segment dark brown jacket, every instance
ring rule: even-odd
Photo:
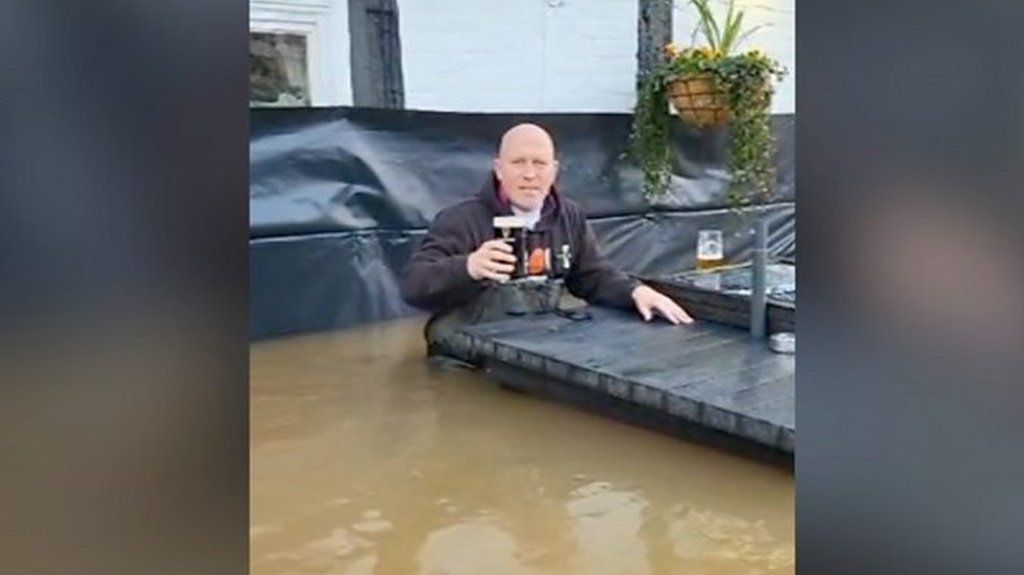
[[[471,301],[483,291],[487,284],[473,280],[467,272],[467,257],[482,243],[493,238],[493,216],[512,215],[511,206],[499,196],[496,180],[493,175],[476,196],[444,209],[437,214],[426,236],[404,270],[401,284],[402,296],[410,305],[436,314]],[[552,190],[544,204],[541,217],[532,233],[543,235],[542,242],[551,248],[551,267],[549,275],[562,278],[570,293],[591,303],[628,309],[633,307],[631,292],[640,282],[613,267],[600,252],[591,229],[579,207]],[[568,246],[569,268],[564,268],[563,246]]]

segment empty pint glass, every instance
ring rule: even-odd
[[[495,239],[501,239],[505,241],[513,248],[512,252],[516,258],[515,269],[511,275],[512,278],[520,278],[526,276],[525,245],[525,222],[521,217],[515,216],[495,216],[493,220],[494,235]]]

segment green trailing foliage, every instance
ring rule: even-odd
[[[667,193],[671,175],[670,127],[673,120],[668,107],[668,88],[673,82],[682,78],[704,75],[709,76],[724,94],[731,110],[727,167],[731,177],[728,192],[729,204],[736,208],[767,201],[772,195],[775,177],[772,153],[774,145],[771,128],[770,105],[774,81],[782,80],[786,72],[782,66],[758,50],[733,55],[732,50],[754,30],[742,32],[743,11],[735,11],[731,1],[723,26],[719,26],[709,8],[707,0],[691,0],[701,16],[700,29],[708,42],[707,46],[680,50],[673,43],[666,47],[667,62],[650,73],[639,90],[630,139],[630,154],[639,164],[644,174],[643,189],[645,197],[652,200]]]

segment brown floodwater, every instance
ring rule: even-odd
[[[260,574],[610,574],[770,574],[794,572],[794,485],[792,471],[624,424],[568,406],[507,390],[475,372],[443,370],[425,362],[420,319],[382,323],[362,328],[255,343],[251,347],[251,573]]]

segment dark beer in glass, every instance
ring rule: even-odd
[[[506,241],[513,249],[513,253],[516,258],[515,269],[511,275],[513,279],[527,276],[526,270],[525,221],[519,216],[497,216],[493,218],[494,238]]]

